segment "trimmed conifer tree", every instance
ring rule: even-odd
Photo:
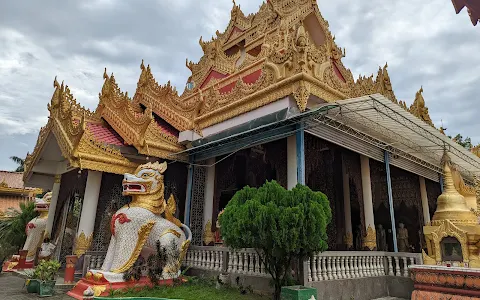
[[[265,266],[266,271],[271,275],[275,288],[274,299],[280,299],[281,287],[287,284],[291,264],[296,258],[301,262],[308,257],[317,252],[321,252],[327,250],[327,236],[326,229],[332,218],[329,202],[325,194],[313,191],[306,186],[300,184],[290,191],[285,189],[275,181],[271,181],[258,188],[246,187],[236,193],[226,207],[224,213],[220,216],[221,234],[226,245],[234,249],[251,248],[256,249],[261,261]]]

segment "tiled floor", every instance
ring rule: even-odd
[[[24,286],[25,280],[19,277],[12,274],[0,274],[0,299],[11,300],[18,300],[41,299],[37,295],[33,294],[28,294]],[[55,296],[47,298],[53,300],[71,300],[74,299],[62,293],[57,293]]]

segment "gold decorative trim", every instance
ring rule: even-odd
[[[131,255],[131,256],[123,266],[117,269],[111,271],[114,273],[122,273],[126,271],[131,268],[137,259],[145,243],[146,242],[151,231],[156,222],[152,220],[151,220],[146,223],[147,224],[142,225],[138,231],[138,239],[135,247]]]
[[[75,249],[74,253],[79,257],[89,250],[90,247],[93,240],[93,233],[87,236],[83,231],[77,236],[77,237],[75,241]]]
[[[180,238],[181,235],[182,234],[177,231],[173,229],[168,229],[161,233],[159,237],[160,238],[168,234],[172,234],[176,236],[178,238]]]
[[[353,246],[353,234],[351,232],[347,232],[345,236],[344,237],[344,242],[347,247],[348,248],[352,248]]]
[[[176,202],[174,197],[172,193],[167,201],[167,203],[165,211],[165,218],[169,221],[176,225],[176,226],[181,227],[182,225],[181,221],[176,218],[175,219],[176,206]]]
[[[424,265],[436,265],[436,263],[435,259],[432,258],[426,254],[424,250],[422,250],[422,254],[423,262]]]
[[[372,251],[377,248],[376,241],[376,233],[375,229],[372,228],[370,224],[369,224],[366,232],[366,236],[364,238],[363,242],[363,246],[367,248]]]
[[[210,245],[210,244],[215,242],[215,238],[213,233],[211,229],[212,225],[212,221],[210,220],[208,220],[205,226],[203,237],[203,241],[205,245]]]
[[[443,220],[440,226],[434,230],[431,234],[431,239],[433,243],[435,255],[436,262],[442,262],[441,249],[441,242],[443,238],[448,237],[454,237],[458,240],[461,245],[464,262],[469,263],[469,256],[468,241],[467,232],[461,229],[456,226],[449,220]]]
[[[57,184],[61,183],[61,175],[55,175],[54,179],[54,183],[58,183]]]
[[[99,297],[102,293],[106,291],[107,286],[105,285],[95,285],[91,286],[94,292],[94,296],[97,297]]]

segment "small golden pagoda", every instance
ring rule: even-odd
[[[423,251],[424,264],[431,265],[440,265],[464,267],[480,267],[479,253],[480,243],[480,226],[477,217],[472,209],[468,206],[465,198],[455,187],[454,175],[455,171],[446,153],[443,158],[444,182],[444,188],[443,193],[437,198],[437,208],[430,224],[423,227],[426,240],[428,255]]]

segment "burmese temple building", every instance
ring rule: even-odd
[[[399,285],[408,275],[408,265],[422,264],[422,250],[428,252],[422,226],[430,223],[443,187],[442,157],[447,153],[452,163],[452,175],[456,190],[464,196],[470,209],[478,213],[475,176],[480,170],[480,150],[469,151],[450,139],[432,123],[420,83],[416,94],[405,102],[395,97],[386,63],[374,74],[355,78],[342,61],[347,52],[337,44],[315,0],[271,0],[263,3],[256,14],[245,15],[234,2],[228,27],[211,38],[198,38],[204,54],[198,62],[186,61],[186,67],[192,72],[183,91],[179,91],[165,78],[154,77],[155,70],[142,60],[136,90],[132,98],[118,86],[114,75],[105,71],[98,104],[94,111],[83,108],[65,83],[55,77],[47,124],[41,128],[35,147],[25,160],[24,185],[52,191],[46,232],[56,244],[54,257],[65,264],[65,257],[74,253],[90,266],[76,266],[81,271],[101,264],[111,237],[110,225],[113,214],[131,200],[121,195],[123,174],[132,173],[142,163],[167,161],[168,167],[164,174],[165,200],[172,194],[176,200],[176,217],[191,228],[193,238],[184,263],[197,272],[218,272],[222,270],[256,279],[268,277],[255,252],[250,249],[234,253],[222,245],[217,217],[235,193],[246,186],[259,187],[267,180],[275,180],[288,190],[300,183],[328,195],[333,218],[328,228],[328,251],[310,258],[305,283],[319,287],[325,282],[341,279],[358,279],[384,275],[395,276]],[[365,285],[374,293],[387,287],[375,285],[377,281],[366,281],[359,287],[365,293]]]

